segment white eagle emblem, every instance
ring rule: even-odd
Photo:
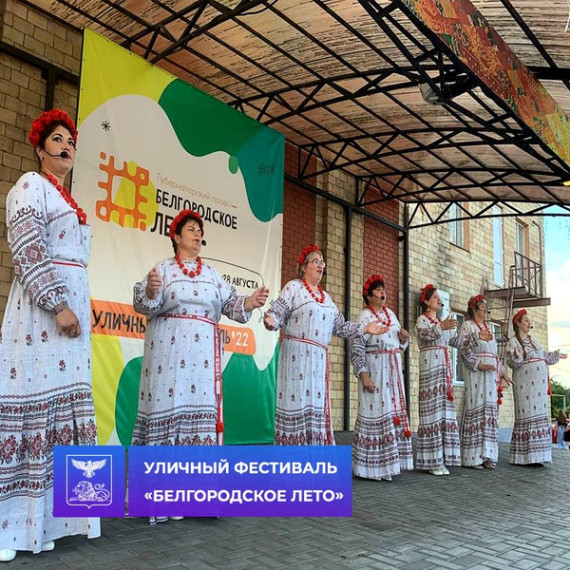
[[[100,469],[106,465],[108,459],[104,459],[97,461],[81,461],[71,458],[71,461],[74,467],[78,469],[83,471],[82,475],[88,478],[94,477],[96,470]]]

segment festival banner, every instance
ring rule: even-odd
[[[92,232],[91,260],[88,269],[92,303],[93,388],[100,443],[129,445],[137,409],[146,317],[135,312],[132,306],[133,285],[142,279],[157,262],[174,255],[168,233],[170,222],[182,208],[196,209],[204,218],[206,246],[202,247],[201,258],[215,267],[239,294],[249,295],[260,285],[268,287],[273,298],[280,288],[284,151],[284,137],[89,30],[84,35],[78,119],[79,137],[77,159],[73,174],[73,194],[87,213]],[[223,375],[225,443],[265,443],[273,441],[278,336],[264,330],[261,310],[257,309],[245,326],[221,317],[224,344]]]

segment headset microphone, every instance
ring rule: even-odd
[[[70,158],[70,156],[68,152],[67,151],[63,151],[57,154],[53,154],[48,152],[47,150],[43,149],[44,152],[49,155],[53,157],[64,158],[62,159]]]
[[[202,239],[201,244],[202,246],[206,246],[206,240]]]

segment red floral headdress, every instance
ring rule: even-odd
[[[382,276],[378,274],[373,274],[375,275],[371,275],[365,283],[363,287],[363,294],[364,296],[368,296],[369,290],[371,285],[375,282],[380,281],[384,283],[384,280]]]
[[[174,219],[170,224],[169,233],[169,237],[173,240],[176,233],[176,229],[181,221],[188,216],[196,219],[201,220],[201,216],[196,212],[192,210],[188,209],[186,210],[182,210]]]
[[[518,325],[523,316],[527,314],[527,310],[525,309],[521,309],[514,315],[513,319],[513,323],[514,325]]]
[[[48,125],[54,122],[62,122],[70,132],[76,144],[78,134],[74,122],[66,112],[60,109],[55,108],[44,112],[32,122],[31,130],[28,135],[28,140],[34,147],[38,145],[45,130]]]
[[[430,283],[424,286],[421,291],[419,300],[421,304],[426,304],[427,300],[426,299],[428,292],[432,289],[436,289],[434,285]]]
[[[475,309],[476,305],[481,302],[486,300],[484,296],[485,295],[480,294],[475,296],[474,296],[469,300],[468,307],[471,309]]]
[[[320,251],[319,247],[317,245],[313,244],[308,244],[310,245],[305,246],[301,252],[298,259],[298,263],[301,267],[303,265],[307,256],[312,252]]]

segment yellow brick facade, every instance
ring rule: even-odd
[[[21,174],[37,167],[33,150],[26,142],[26,135],[32,120],[44,109],[47,86],[47,74],[39,67],[3,51],[0,55],[0,162],[2,173],[0,180],[0,320],[2,317],[13,275],[11,259],[6,239],[5,206],[8,191]],[[469,297],[481,290],[489,276],[493,276],[492,225],[491,220],[479,220],[469,224],[469,246],[465,251],[450,244],[448,225],[412,230],[410,234],[410,309],[412,333],[417,309],[417,300],[420,288],[425,282],[432,282],[451,293],[452,309],[464,312]],[[14,0],[0,2],[1,41],[72,74],[79,74],[82,36],[78,32],[43,13]],[[351,216],[351,284],[345,284],[345,264],[346,216],[343,206],[322,198],[317,198],[316,240],[322,248],[327,262],[327,273],[323,284],[344,314],[346,291],[350,296],[350,318],[355,319],[362,307],[360,290],[363,279],[363,252],[364,218],[356,213]],[[344,419],[344,340],[334,338],[330,351],[333,428],[342,430]],[[349,202],[354,201],[355,179],[344,172],[333,172],[319,178],[318,187]],[[59,78],[55,87],[54,104],[75,116],[79,88],[73,83]],[[413,335],[410,350],[411,425],[417,429],[418,351]],[[529,225],[530,257],[538,261],[544,258],[541,249],[542,223],[541,218],[528,219],[523,222]],[[514,246],[514,219],[504,219],[504,262],[506,270],[511,263]],[[546,347],[546,309],[532,309],[532,315],[537,325],[534,331],[540,342]],[[350,371],[350,428],[354,423],[357,407],[357,381]],[[501,411],[501,426],[512,425],[512,400],[507,396]],[[458,386],[456,393],[459,413],[462,408],[462,389]],[[403,291],[403,267],[400,263],[400,291]],[[399,306],[401,316],[403,298],[400,292]]]

